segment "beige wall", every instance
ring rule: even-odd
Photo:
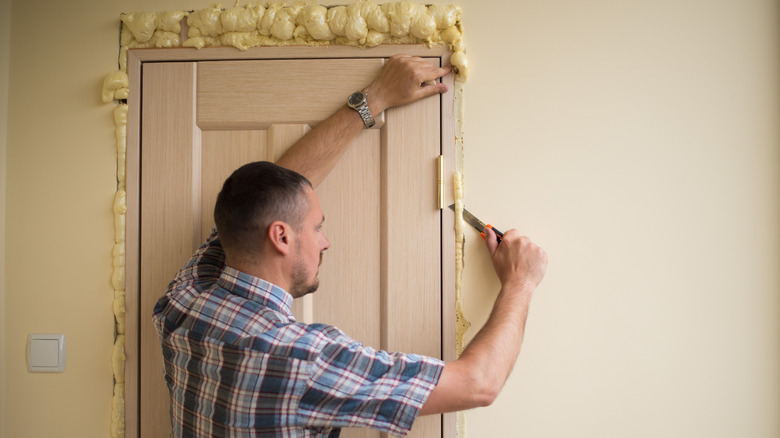
[[[551,260],[547,278],[535,298],[521,359],[497,404],[468,415],[469,436],[574,437],[780,437],[780,158],[779,5],[777,1],[600,1],[593,2],[559,1],[490,2],[500,13],[484,14],[476,1],[465,4],[467,45],[473,70],[466,101],[466,205],[497,226],[520,228],[547,249]],[[479,290],[488,269],[478,242],[472,239],[467,255],[467,313],[477,323],[485,318],[493,287]],[[515,37],[509,42],[487,24],[510,30]]]
[[[776,1],[745,0],[707,1],[492,1],[462,0],[472,77],[466,89],[466,206],[500,228],[518,227],[547,249],[551,259],[548,276],[536,296],[520,361],[496,405],[467,413],[467,436],[598,437],[780,437],[780,213],[780,104],[779,75],[780,12]],[[136,1],[12,2],[7,158],[6,191],[0,190],[0,209],[6,203],[3,318],[0,430],[3,437],[107,437],[112,383],[110,361],[112,340],[111,287],[112,208],[115,171],[111,107],[98,102],[102,77],[116,66],[118,16],[120,12],[208,7],[188,0]],[[497,288],[478,236],[467,234],[465,311],[476,326],[484,321]],[[65,374],[28,374],[25,359],[26,336],[35,332],[66,333],[69,359]],[[0,72],[0,119],[5,114]],[[0,62],[7,39],[0,31]]]
[[[5,236],[6,196],[6,167],[8,103],[10,31],[10,0],[0,0],[0,358],[4,357],[5,330],[4,317],[6,307],[5,302]],[[4,360],[0,360],[0,437],[3,436],[2,426],[5,422],[5,373]]]

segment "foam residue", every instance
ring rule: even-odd
[[[111,437],[116,438],[124,437],[125,425],[125,324],[126,304],[125,281],[125,239],[127,206],[125,169],[126,149],[127,104],[121,103],[114,108],[115,135],[117,158],[117,191],[115,195],[113,208],[114,216],[114,244],[112,252],[112,274],[111,281],[114,292],[113,309],[115,320],[115,341],[111,359],[114,382],[114,391],[112,402]]]
[[[470,323],[466,319],[461,304],[462,278],[462,274],[464,266],[464,245],[465,241],[464,228],[464,222],[462,218],[463,208],[462,174],[457,170],[454,176],[455,209],[456,263],[456,353],[458,357],[463,353],[465,335],[470,327]]]
[[[229,46],[244,50],[252,47],[290,45],[350,45],[364,47],[372,47],[383,44],[447,44],[453,52],[451,62],[459,76],[464,79],[469,75],[462,37],[461,8],[456,5],[426,5],[403,1],[378,4],[371,0],[360,0],[349,5],[328,7],[316,4],[297,2],[290,5],[274,2],[265,5],[250,3],[242,6],[237,2],[233,7],[225,8],[220,4],[193,11],[137,12],[121,14],[120,46],[125,49],[120,54],[119,71],[126,71],[125,57],[127,48],[192,47],[196,48]],[[186,18],[188,29],[186,37],[182,42],[182,21]]]

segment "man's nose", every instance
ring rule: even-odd
[[[322,244],[321,242],[322,251],[323,251],[327,250],[330,246],[330,242],[324,234],[322,236]]]

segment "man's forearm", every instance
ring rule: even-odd
[[[457,360],[447,363],[438,385],[431,394],[422,411],[423,415],[437,413],[464,410],[492,404],[509,375],[518,356],[522,342],[530,303],[532,289],[520,291],[502,288],[489,319]]]
[[[362,120],[356,111],[344,105],[327,119],[319,124],[296,143],[277,161],[279,165],[302,174],[316,187],[321,183],[336,164],[352,141],[364,128]]]
[[[499,294],[489,319],[464,351],[459,360],[463,360],[469,363],[482,379],[487,391],[495,397],[506,381],[518,357],[522,343],[532,294],[532,290],[522,290],[522,286],[513,291],[510,287],[504,287]]]
[[[422,413],[435,413],[466,409],[492,404],[509,375],[518,356],[522,342],[531,299],[535,289],[544,276],[547,263],[546,253],[527,238],[520,236],[517,230],[507,230],[500,246],[492,229],[485,228],[485,241],[496,271],[502,286],[488,321],[458,359],[446,364],[439,383],[432,393],[423,408]]]

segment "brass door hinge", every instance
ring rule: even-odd
[[[445,170],[445,159],[443,155],[438,156],[438,198],[438,207],[440,210],[444,208],[444,192]]]

